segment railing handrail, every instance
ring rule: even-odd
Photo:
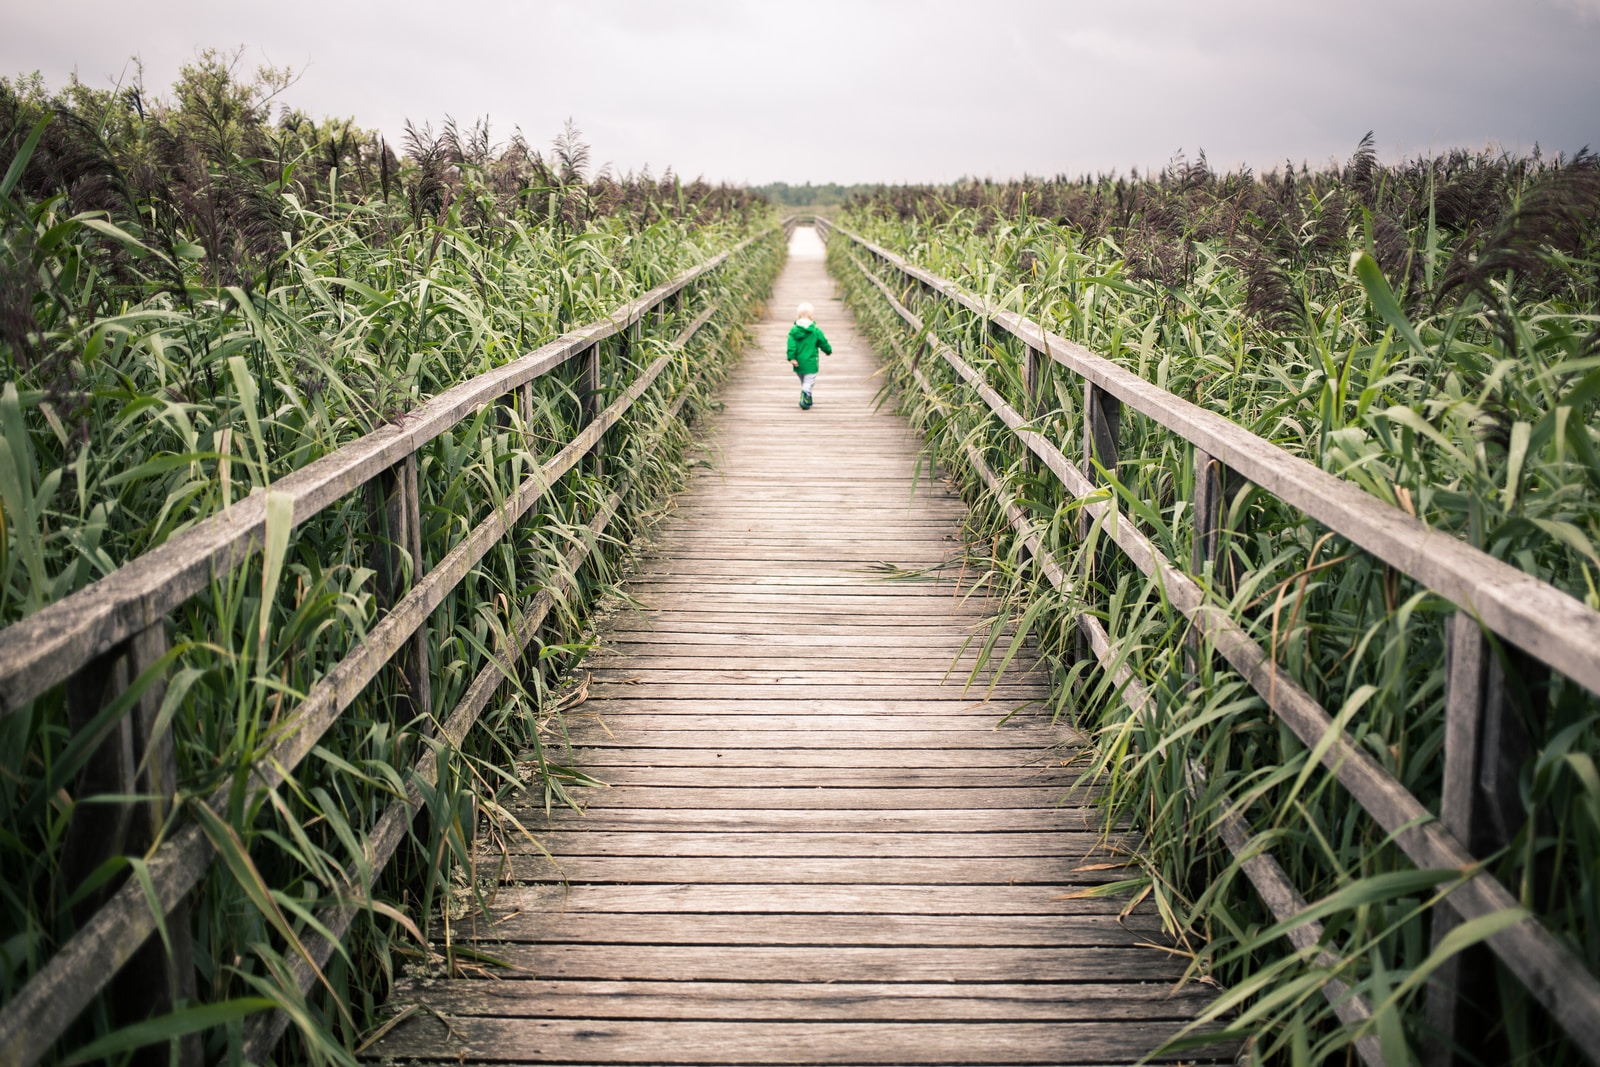
[[[66,678],[93,658],[158,620],[206,586],[214,576],[230,572],[261,549],[266,521],[266,493],[258,490],[133,559],[110,574],[0,630],[0,718],[6,717]],[[618,307],[612,314],[566,333],[512,361],[450,387],[395,420],[308,463],[271,484],[272,492],[289,495],[293,502],[292,524],[296,527],[421,448],[488,403],[570,361],[580,353],[638,323],[647,312],[770,231],[749,238]]]
[[[1600,614],[1572,595],[1423,522],[1387,502],[1260,437],[1226,417],[1187,401],[1019,314],[993,306],[967,290],[842,227],[818,218],[818,226],[837,230],[905,274],[944,294],[1198,447],[1245,478],[1462,608],[1491,630],[1597,695],[1600,690]]]
[[[88,660],[160,621],[214,573],[229,571],[261,549],[266,493],[256,493],[98,581],[0,632],[0,682],[7,712],[70,676]],[[0,1010],[0,1061],[33,1064],[156,930],[156,912],[171,913],[204,875],[214,853],[199,823],[190,816],[145,858],[145,879],[127,879]],[[360,645],[335,663],[279,724],[279,739],[251,773],[252,786],[271,786],[285,778],[374,675],[383,668],[447,594],[557,479],[581,460],[666,368],[668,356],[662,355],[641,371],[632,385],[524,480],[379,619]],[[273,491],[293,493],[295,525],[399,463],[461,420],[641,320],[646,313],[757,241],[794,227],[787,220],[752,236],[625,304],[610,316],[564,335],[512,362],[471,378],[422,404],[411,414],[340,448],[274,483]],[[518,647],[493,656],[441,727],[441,736],[458,742],[476,719],[554,601],[546,589],[542,609],[515,626]],[[421,796],[415,792],[393,802],[383,817],[385,840],[374,844],[373,875],[386,864]],[[269,1052],[281,1025],[251,1027],[251,1048]],[[69,630],[76,640],[30,649],[23,638],[47,642],[51,624]],[[211,797],[194,801],[224,811],[232,785],[225,782]],[[698,316],[674,343],[679,345],[708,321],[715,307]],[[617,490],[595,518],[603,526],[621,501]],[[426,778],[435,758],[429,748],[413,770]],[[588,548],[568,555],[580,560]]]
[[[1202,633],[1308,747],[1314,750],[1333,732],[1321,759],[1357,801],[1389,833],[1405,855],[1421,869],[1454,869],[1470,875],[1448,898],[1450,907],[1466,920],[1521,907],[1519,903],[1407,789],[1363,749],[1350,743],[1331,715],[1301,686],[1279,674],[1270,656],[1227,613],[1208,603],[1194,580],[1170,562],[1110,500],[1096,500],[1093,481],[985,382],[982,373],[932,335],[921,318],[906,308],[863,263],[855,263],[913,329],[928,335],[935,350],[1030,451],[1037,455],[1144,574],[1161,583],[1168,601]],[[1600,980],[1531,915],[1488,938],[1491,947],[1588,1055],[1600,1063]],[[1428,531],[1420,522],[1222,418],[1193,405],[1075,345],[1079,361],[1092,360],[1097,378],[1082,373],[1074,364],[1055,359],[1208,452],[1210,442],[1243,438],[1254,461],[1302,467],[1319,478],[1295,480],[1294,485],[1333,483],[1364,499],[1359,515],[1378,509],[1395,512],[1420,534]],[[1000,312],[953,282],[918,267],[851,232],[818,219],[904,273],[1023,339],[1036,352],[1051,352],[1034,341],[1069,344],[1018,314]],[[1225,812],[1218,829],[1264,896],[1277,896],[1272,909],[1281,921],[1286,900],[1298,898],[1274,861],[1245,840],[1234,816]],[[1115,662],[1108,636],[1091,614],[1080,620],[1099,660]],[[1153,398],[1159,411],[1185,415],[1177,427],[1138,405]],[[1044,569],[1054,585],[1065,581],[1059,563],[1047,555]],[[1132,693],[1144,691],[1124,667],[1117,680]],[[1561,599],[1567,594],[1518,572],[1519,576]],[[1251,860],[1267,858],[1271,871],[1250,871]],[[1262,487],[1290,504],[1296,502],[1268,483]],[[1447,538],[1467,553],[1483,554],[1453,538]],[[1026,519],[1007,510],[1014,526]],[[1600,638],[1589,646],[1592,663]],[[1218,421],[1234,431],[1223,437]],[[1198,426],[1193,437],[1180,428]],[[1361,1050],[1371,1062],[1373,1048]],[[1574,599],[1576,608],[1595,614]],[[1125,387],[1113,393],[1111,382]]]

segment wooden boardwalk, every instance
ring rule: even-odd
[[[1123,901],[1065,899],[1073,890],[1125,876],[1102,845],[1086,791],[1071,793],[1070,738],[1041,712],[1048,679],[1029,662],[1016,662],[997,685],[962,689],[973,655],[966,647],[991,607],[959,581],[961,501],[914,472],[918,443],[901,419],[873,409],[875,360],[836,299],[813,231],[799,229],[759,340],[723,393],[727,407],[706,439],[707,460],[628,588],[644,607],[615,615],[590,663],[589,700],[571,714],[572,763],[610,785],[581,791],[587,812],[517,811],[555,859],[512,839],[512,861],[489,918],[462,919],[451,936],[515,967],[492,978],[414,981],[397,989],[393,1006],[423,1003],[368,1052],[379,1059],[480,1063],[1105,1064],[1135,1062],[1205,1004],[1203,986],[1172,991],[1183,964],[1162,948],[1158,924],[1146,908],[1119,922]],[[799,411],[797,382],[781,357],[790,315],[798,300],[812,300],[837,354],[824,359],[814,409]]]

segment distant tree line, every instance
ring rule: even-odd
[[[764,197],[775,205],[794,207],[819,207],[840,205],[853,196],[874,194],[883,187],[878,184],[859,184],[843,185],[836,183],[813,184],[809,182],[795,185],[784,182],[775,182],[769,184],[749,187],[749,192]]]

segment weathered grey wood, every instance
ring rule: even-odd
[[[1447,662],[1445,768],[1439,815],[1441,825],[1480,859],[1507,847],[1526,819],[1518,779],[1520,771],[1534,753],[1526,721],[1543,719],[1542,695],[1547,680],[1542,666],[1511,649],[1494,650],[1477,621],[1460,611],[1449,618],[1446,629]],[[1446,960],[1431,977],[1425,1014],[1436,1039],[1427,1050],[1429,1067],[1446,1067],[1507,1054],[1498,1019],[1500,998],[1489,952],[1478,944]],[[1434,948],[1461,920],[1451,897],[1431,914]]]
[[[373,1049],[374,1054],[456,1062],[493,1062],[705,1064],[897,1064],[1022,1062],[1060,1064],[1094,1064],[1152,1052],[1172,1032],[1170,1023],[1140,1021],[963,1023],[903,1022],[761,1022],[608,1020],[601,1026],[581,1021],[515,1021],[486,1016],[452,1017],[448,1023],[424,1014],[404,1024]],[[1192,1052],[1156,1058],[1153,1062],[1197,1062]],[[1231,1045],[1205,1056],[1231,1056]]]
[[[572,752],[569,758],[596,774],[606,777],[612,768],[651,766],[691,768],[725,766],[769,768],[814,767],[817,761],[815,746],[790,749],[756,748],[719,748],[698,746],[693,748],[665,748],[645,749],[582,747]],[[955,768],[1005,770],[1027,774],[1064,765],[1064,759],[1053,758],[1032,748],[961,748],[862,749],[829,750],[829,766],[842,768],[950,769]]]
[[[938,788],[834,788],[776,787],[767,789],[699,787],[682,787],[654,789],[646,803],[657,808],[734,808],[745,810],[800,808],[815,810],[862,810],[905,807],[1030,808],[1058,802],[1067,790],[1056,786],[958,789]],[[585,794],[584,799],[589,810],[642,805],[627,789],[597,789]],[[1098,794],[1084,786],[1076,792],[1091,801]]]
[[[82,926],[0,1011],[0,1062],[23,1064],[35,1063],[100,990],[142,946],[154,931],[150,902],[138,881],[130,879]],[[209,865],[211,853],[198,827],[192,822],[180,830],[146,862],[156,906],[169,916],[182,902]]]
[[[673,856],[745,857],[788,856],[845,857],[876,856],[923,857],[967,857],[979,852],[988,857],[1057,857],[1075,861],[1106,846],[1128,850],[1137,846],[1137,839],[1124,833],[1107,838],[1098,832],[1004,831],[987,834],[982,841],[974,841],[969,835],[936,831],[914,834],[898,832],[807,832],[735,831],[731,832],[673,831],[660,832],[587,830],[575,822],[572,829],[540,834],[537,846],[559,856],[597,855],[650,857]],[[531,853],[534,847],[525,839],[511,839],[507,844],[512,853]]]
[[[726,595],[781,595],[800,588],[816,593],[826,589],[827,595],[872,600],[882,597],[911,597],[920,600],[946,600],[959,604],[963,594],[976,598],[979,604],[986,603],[981,590],[965,589],[951,581],[900,581],[888,589],[861,589],[861,574],[811,574],[795,573],[795,568],[787,568],[782,574],[731,574],[734,568],[723,565],[716,577],[701,573],[679,574],[655,574],[629,585],[629,590],[641,597],[690,592],[722,593]]]
[[[405,798],[394,799],[366,838],[370,857],[364,886],[356,866],[345,871],[350,898],[361,899],[367,894],[403,839],[407,827],[424,802],[418,782],[432,786],[438,781],[437,753],[429,747],[416,762]],[[554,577],[532,598],[514,629],[515,655],[521,656],[558,600],[569,593],[579,571],[616,513],[632,479],[624,477],[587,525],[591,536],[580,540],[569,550]],[[492,663],[483,667],[441,729],[444,742],[459,746],[499,687],[508,664]],[[290,1020],[285,1012],[255,1014],[245,1021],[244,1034],[245,1057],[254,1062],[266,1061],[282,1037]],[[303,939],[307,953],[320,969],[333,955],[335,939],[342,940],[358,908],[341,904],[319,911],[318,922],[333,935],[331,939],[314,933]],[[307,959],[297,956],[290,961],[289,968],[302,993],[309,991],[318,977]],[[676,397],[651,435],[658,439],[665,423],[677,418],[688,393],[683,389]],[[672,343],[678,349],[711,318],[715,305],[687,326]],[[656,373],[666,364],[661,360],[655,368]]]
[[[856,748],[969,748],[975,734],[986,734],[986,745],[1039,752],[1057,740],[1029,721],[1029,714],[1013,714],[1005,725],[996,727],[1000,713],[1029,712],[1031,708],[1000,705],[989,713],[944,716],[888,715],[881,718],[868,715],[830,717],[813,727],[804,712],[790,715],[775,707],[770,716],[728,714],[705,717],[692,713],[696,703],[682,700],[686,710],[656,714],[624,712],[616,714],[584,713],[565,724],[572,743],[582,747],[714,747],[720,750],[747,748],[799,748],[821,753],[838,744]]]
[[[593,696],[594,686],[588,686],[589,698],[575,708],[575,718],[617,715],[763,715],[770,729],[773,715],[805,715],[807,724],[816,724],[815,715],[851,716],[850,728],[880,728],[867,721],[884,717],[913,716],[916,722],[878,724],[887,729],[924,728],[971,728],[975,723],[959,721],[976,716],[997,729],[1044,731],[1058,737],[1061,728],[1029,718],[999,720],[1014,709],[996,702],[983,702],[981,691],[974,697],[963,697],[959,686],[943,685],[931,696],[871,694],[865,697],[824,696],[799,688],[771,687],[755,696],[696,695],[685,700],[663,695],[647,686],[612,687],[611,696]],[[1069,740],[1078,741],[1082,738],[1074,733]],[[745,727],[755,724],[719,724]],[[874,650],[873,657],[887,654]]]
[[[1271,855],[1249,847],[1236,817],[1228,816],[1220,827],[1220,836],[1277,919],[1283,920],[1305,908],[1305,903]],[[1068,585],[1064,571],[1048,554],[1041,555],[1038,537],[1025,513],[1011,500],[1005,488],[976,448],[967,446],[967,460],[1000,498],[1009,521],[1039,560],[1052,584],[1062,590]],[[1101,663],[1115,669],[1127,703],[1136,709],[1147,699],[1140,683],[1126,676],[1127,668],[1113,660],[1108,638],[1098,621],[1084,615],[1080,620],[1081,633]],[[1349,995],[1346,984],[1333,980],[1322,989],[1343,1022],[1353,1025],[1370,1016],[1370,1008],[1362,997]],[[1041,453],[1080,497],[1088,492],[1091,482],[1086,476],[1075,481],[1069,475],[1076,473],[1058,453]],[[1321,940],[1322,925],[1313,921],[1299,926],[1289,936],[1298,949],[1308,950]],[[1193,568],[1198,575],[1211,560],[1202,554],[1215,552],[1215,544],[1202,539],[1208,520],[1198,518]],[[1357,1050],[1369,1067],[1385,1062],[1377,1039],[1369,1035],[1356,1043]],[[957,370],[977,386],[992,407],[998,398],[957,359]],[[1096,434],[1086,416],[1085,431],[1085,460],[1094,452]],[[1212,463],[1201,453],[1197,459],[1197,477],[1208,473]],[[1000,406],[996,412],[1016,429],[1011,413]],[[1213,511],[1209,499],[1196,510]],[[928,383],[918,375],[919,384],[927,391]],[[1331,953],[1322,953],[1332,963]]]
[[[1600,613],[1561,591],[1462,542],[1449,533],[1432,530],[1408,514],[1260,438],[1227,419],[1182,399],[1016,313],[991,308],[975,295],[854,234],[841,230],[847,237],[899,271],[916,278],[982,317],[992,319],[1076,374],[1215,457],[1249,480],[1475,615],[1493,631],[1516,641],[1529,653],[1596,693],[1600,693]]]
[[[880,615],[949,616],[965,620],[969,623],[987,618],[981,604],[966,602],[935,592],[899,592],[844,594],[815,592],[797,600],[792,593],[724,592],[710,587],[699,593],[642,591],[642,603],[648,609],[670,610],[674,609],[707,610],[729,613],[783,614],[789,608],[808,615],[833,607],[869,609]]]
[[[1105,524],[1113,540],[1146,575],[1161,577],[1172,606],[1197,623],[1202,632],[1308,746],[1316,747],[1334,727],[1332,716],[1293,680],[1283,676],[1265,650],[1222,610],[1203,603],[1199,588],[1165,559],[1125,516]],[[1600,1059],[1600,981],[1530,915],[1491,938],[1489,945],[1592,1058]],[[1323,762],[1420,869],[1476,870],[1472,857],[1457,839],[1429,820],[1431,814],[1369,754],[1340,737],[1324,749]],[[1093,491],[1085,476],[1039,435],[1016,429],[1022,420],[985,385],[974,385],[987,403],[1056,472],[1068,489],[1081,498]],[[1453,908],[1465,917],[1476,918],[1521,907],[1514,897],[1488,874],[1480,872],[1452,892]],[[1112,510],[1106,502],[1085,505],[1085,509],[1098,517]],[[981,376],[964,364],[957,367],[970,382],[981,383]],[[945,349],[945,358],[956,366],[960,359]]]
[[[745,731],[735,735],[719,732],[715,737],[705,731],[622,729],[612,730],[599,723],[579,723],[571,728],[574,742],[582,747],[603,746],[630,749],[704,747],[714,744],[723,748],[805,748],[821,753],[840,747],[878,749],[887,745],[913,748],[929,746],[960,747],[963,739],[951,731],[935,731],[876,729],[872,730],[834,730],[822,735],[808,729]],[[1036,750],[1039,743],[1025,734],[1002,731],[991,742],[994,746]]]
[[[985,684],[966,687],[960,678],[940,685],[931,681],[897,686],[881,678],[876,685],[869,680],[843,680],[838,683],[807,682],[803,675],[791,675],[755,682],[722,684],[711,682],[692,684],[645,681],[633,684],[622,682],[598,682],[591,687],[596,697],[614,698],[632,689],[659,699],[680,699],[760,697],[763,689],[776,690],[771,695],[781,698],[785,690],[808,691],[812,696],[843,699],[869,699],[892,694],[911,698],[936,699],[943,696],[969,705],[987,701],[998,717],[1026,706],[1039,706],[1047,701],[1031,686],[1003,685],[992,689]]]
[[[769,714],[762,716],[759,707],[738,708],[755,702],[725,702],[734,710],[702,715],[699,700],[652,702],[653,710],[592,710],[575,715],[565,726],[576,744],[587,746],[635,746],[651,736],[664,743],[657,747],[680,747],[673,740],[720,748],[806,748],[815,751],[827,744],[849,742],[854,747],[884,748],[901,746],[959,748],[970,746],[974,734],[990,734],[985,743],[1000,747],[1026,747],[1038,751],[1059,740],[1022,712],[1037,711],[1037,706],[961,704],[956,692],[947,698],[956,703],[950,715],[935,707],[925,712],[891,712],[881,716],[852,712],[835,715],[826,704],[784,698],[780,691]]]
[[[1299,685],[1281,676],[1268,655],[1224,612],[1202,603],[1199,587],[1170,564],[1124,516],[1106,524],[1113,540],[1146,575],[1162,579],[1174,607],[1189,617],[1308,745],[1316,746],[1333,727],[1333,719]],[[1600,1059],[1600,982],[1530,916],[1491,939],[1489,944],[1591,1057]],[[1324,762],[1420,868],[1473,868],[1471,857],[1454,837],[1428,822],[1427,811],[1372,758],[1340,738],[1325,748]],[[1081,499],[1093,491],[1092,483],[1048,441],[1025,427],[1019,414],[984,383],[982,376],[946,347],[940,353],[1032,451]],[[1469,918],[1519,907],[1503,886],[1481,872],[1456,889],[1452,898],[1457,911]],[[1494,569],[1511,570],[1453,540],[1444,554],[1453,560],[1488,560],[1495,567],[1479,567],[1475,573],[1506,575]],[[1352,513],[1370,518],[1385,507],[1349,485],[1330,478],[1341,494],[1355,493],[1358,505]],[[1095,517],[1111,516],[1116,509],[1104,502],[1084,506]],[[1527,584],[1516,571],[1518,582],[1488,581],[1492,592]],[[1266,487],[1320,519],[1312,509],[1269,483]],[[1188,439],[1211,451],[1213,438],[1183,433]],[[1362,528],[1369,534],[1388,520],[1379,513],[1377,525]],[[1135,407],[1173,429],[1171,425],[1135,402]],[[1094,385],[1104,384],[1103,378],[1081,371]],[[1294,460],[1313,474],[1328,478],[1310,465]],[[1462,576],[1446,568],[1445,583]],[[1382,552],[1354,537],[1383,559]],[[1134,377],[1141,389],[1155,389]]]
[[[197,524],[89,586],[0,631],[0,716],[11,714],[101,652],[161,619],[218,575],[226,575],[260,549],[265,528],[265,494],[253,493],[223,512]],[[589,346],[631,325],[657,304],[767,235],[754,236],[616,309],[610,316],[575,330],[503,366],[473,378],[424,403],[398,423],[389,424],[275,482],[272,490],[290,496],[297,526],[412,453],[488,403],[562,364]]]
[[[420,504],[416,456],[411,454],[395,467],[384,471],[367,483],[368,507],[373,525],[369,564],[375,572],[375,590],[380,612],[391,610],[424,573],[420,520]],[[397,653],[392,665],[396,684],[395,718],[400,725],[420,720],[425,734],[429,729],[431,714],[431,682],[426,629],[419,626],[411,639]]]
[[[1092,481],[1101,481],[1094,467],[1099,466],[1115,478],[1120,456],[1120,439],[1121,401],[1105,390],[1096,388],[1093,382],[1084,381],[1084,404],[1083,469]]]
[[[804,633],[723,633],[665,628],[652,621],[643,621],[632,615],[617,615],[612,621],[600,650],[602,654],[649,650],[665,645],[681,648],[709,646],[746,653],[761,651],[776,655],[799,651],[821,656],[831,655],[842,649],[900,649],[911,647],[925,654],[941,654],[951,659],[976,646],[970,634],[959,630],[953,633],[942,630],[914,635],[900,632],[862,629],[860,633],[841,633],[835,630],[810,630]],[[1009,636],[1013,632],[1008,627],[1003,633]]]
[[[776,1002],[781,990],[872,981],[874,1003],[853,998],[850,1018],[937,1025],[974,1023],[971,995],[930,997],[933,986],[1081,983],[1092,1002],[1142,981],[1164,998],[1184,961],[1159,948],[1159,920],[1147,902],[1119,923],[1126,900],[1074,897],[1075,892],[1129,876],[1111,846],[1129,843],[1125,826],[1105,836],[1091,789],[1073,790],[1072,731],[1049,724],[1047,682],[1026,651],[998,680],[964,691],[967,637],[988,632],[991,611],[955,570],[936,582],[905,582],[850,560],[941,563],[958,555],[960,506],[944,489],[865,474],[867,459],[908,471],[917,453],[872,405],[877,386],[863,348],[823,289],[799,294],[816,302],[837,354],[824,361],[814,410],[799,412],[781,360],[739,370],[701,472],[627,590],[644,606],[620,612],[602,633],[578,703],[546,740],[545,756],[614,784],[609,788],[568,787],[583,812],[546,805],[539,784],[508,808],[523,829],[479,861],[501,881],[490,914],[453,923],[453,941],[514,964],[494,989],[669,980],[679,992],[710,978],[735,1001]],[[1193,988],[1173,1005],[1086,1015],[1081,1007],[1051,1008],[1025,1019],[1157,1019],[1168,1037],[1207,999]],[[508,1031],[526,1035],[547,1010],[528,1000],[500,997],[493,1011],[475,1010],[456,983],[437,1010],[506,1018]],[[519,1056],[543,1061],[634,1055],[599,1043],[584,1052],[513,1041]],[[568,998],[584,1032],[607,1032],[616,1017]],[[657,1023],[693,999],[675,995],[650,1016],[631,1008],[620,1014]],[[774,358],[789,324],[770,320],[756,332]],[[415,1051],[405,1023],[373,1051]],[[782,1034],[744,1058],[782,1059]],[[1131,1063],[1143,1049],[1136,1041],[1106,1058]],[[801,482],[795,483],[796,457],[819,457]],[[972,1031],[974,1056],[990,1057],[981,1029]],[[798,295],[780,287],[774,305],[791,308]],[[700,507],[703,499],[740,501],[739,507]],[[1037,1062],[1002,1050],[992,1060]],[[834,534],[857,548],[835,552]],[[687,1006],[682,1017],[716,1021]],[[848,455],[836,473],[825,460]]]
[[[67,682],[68,723],[76,735],[96,728],[101,740],[93,748],[73,788],[75,802],[62,851],[60,885],[63,892],[72,891],[110,857],[141,854],[148,849],[163,826],[177,792],[175,755],[170,730],[156,730],[166,684],[158,675],[126,712],[107,722],[104,716],[144,673],[157,669],[168,648],[165,622],[159,622],[88,663]],[[128,1026],[171,1011],[177,1000],[194,997],[195,985],[190,917],[186,902],[180,900],[166,917],[171,953],[158,937],[147,937],[112,979],[114,1022]],[[116,892],[116,882],[82,898],[72,912],[81,925]],[[168,1063],[170,1047],[163,1045],[138,1050],[133,1061],[142,1067]],[[197,1035],[177,1042],[180,1063],[198,1065],[201,1049]],[[99,801],[98,797],[146,797],[112,803]]]
[[[681,631],[706,633],[725,632],[747,634],[765,627],[768,622],[781,621],[798,630],[814,632],[883,634],[888,627],[897,632],[916,630],[948,635],[952,633],[981,634],[989,632],[983,618],[931,617],[921,613],[897,613],[893,615],[847,615],[802,610],[782,612],[738,612],[719,609],[656,609],[652,614],[652,629],[657,632]]]
[[[688,884],[505,886],[496,894],[492,922],[515,912],[550,915],[663,913],[690,916],[698,914],[799,914],[1052,916],[1065,919],[1115,915],[1102,900],[1066,896],[1064,885],[963,886],[959,885],[796,885],[780,884]],[[1142,903],[1134,915],[1154,919],[1154,907]]]
[[[647,766],[615,767],[593,773],[611,787],[681,787],[704,786],[731,787],[810,787],[845,788],[869,778],[875,788],[934,786],[983,789],[1016,785],[1020,782],[1066,789],[1081,777],[1059,767],[1028,770],[1015,766],[994,769],[966,770],[953,768],[907,769],[876,767],[868,777],[859,766],[835,770],[824,768],[741,767],[720,763],[709,766],[656,768]]]
[[[66,699],[68,725],[74,737],[94,737],[72,789],[77,801],[104,796],[131,796],[137,792],[134,717],[130,712],[106,721],[109,706],[128,689],[131,679],[128,647],[116,647],[92,660],[68,680]],[[128,803],[76,803],[62,845],[61,870],[64,892],[80,884],[110,856],[126,852],[138,810]],[[111,886],[82,900],[75,910],[79,923],[104,902],[111,890]]]
[[[1230,814],[1219,821],[1218,833],[1276,920],[1284,922],[1304,912],[1308,905],[1276,860],[1268,852],[1250,842],[1240,821]],[[1322,992],[1346,1027],[1358,1027],[1372,1017],[1370,1005],[1363,996],[1352,994],[1345,982],[1333,978],[1324,984]],[[1320,922],[1311,919],[1296,926],[1285,936],[1300,952],[1314,955],[1319,965],[1335,970],[1340,962],[1334,954],[1321,946],[1324,930]],[[1389,1062],[1376,1035],[1369,1034],[1355,1041],[1355,1047],[1366,1067],[1382,1067]]]
[[[1201,448],[1196,448],[1194,454],[1194,486],[1191,572],[1197,577],[1207,577],[1207,567],[1214,566],[1218,554],[1223,496],[1224,466]]]
[[[1221,463],[1197,447],[1194,451],[1194,480],[1190,572],[1196,579],[1214,588],[1216,584],[1215,568],[1220,542],[1223,471]],[[1199,672],[1200,634],[1191,628],[1186,635],[1185,661],[1191,675]]]
[[[169,836],[147,861],[151,894],[128,881],[90,918],[0,1012],[0,1062],[32,1063],[41,1057],[71,1021],[140,948],[156,929],[150,897],[164,914],[182,913],[183,902],[209,866],[212,847],[192,822]],[[483,522],[388,614],[359,649],[335,667],[282,724],[287,734],[252,776],[252,785],[269,788],[291,772],[325,730],[457,582],[518,517],[640,396],[672,358],[665,354],[637,379],[632,387],[520,489],[514,504]],[[64,626],[80,625],[86,617],[96,633],[113,632],[152,603],[146,593],[163,573],[177,590],[186,580],[165,563],[149,564],[157,549],[94,585],[105,593],[100,599],[78,599],[78,607],[58,617]],[[364,443],[369,451],[347,454],[345,490],[354,489],[390,464],[372,464],[372,453],[401,459],[421,444],[402,451],[381,431],[325,458],[331,460]],[[0,632],[0,685],[50,685],[43,669],[15,644],[20,624]],[[228,541],[227,513],[190,531],[210,525],[217,552],[189,561],[196,568],[237,564],[255,549],[248,541]],[[316,463],[277,483],[279,488],[296,480],[324,506],[340,493],[327,496],[335,482],[311,473]],[[502,367],[443,395],[439,400],[492,378],[491,398],[559,363],[555,360],[501,387]],[[232,786],[223,786],[206,802],[223,811]],[[730,251],[681,277],[695,276],[722,263]],[[75,595],[25,620],[31,624],[81,595]],[[16,651],[14,676],[5,674],[8,650]],[[0,688],[0,715],[6,712],[6,696],[22,690]],[[636,301],[624,308],[637,317],[649,304]],[[264,527],[264,499],[262,506],[256,533]],[[234,520],[241,514],[242,503],[230,509]],[[295,504],[297,522],[309,518]],[[176,595],[157,588],[152,597]],[[447,408],[430,414],[437,423]],[[681,407],[681,396],[672,409],[673,417]],[[452,422],[433,428],[435,436]]]
[[[398,987],[394,1004],[420,1003],[453,1016],[516,1014],[549,1018],[584,1018],[603,1002],[608,1018],[847,1021],[892,1018],[905,1021],[968,1018],[990,1021],[1183,1020],[1201,1011],[1212,994],[1195,984],[1175,990],[1166,983],[1077,984],[935,983],[785,983],[778,987],[726,983],[607,981],[521,979],[490,983],[456,980]]]
[[[562,856],[553,861],[540,856],[510,855],[510,875],[520,881],[591,883],[739,883],[780,882],[790,884],[978,884],[1011,885],[1021,883],[1081,886],[1099,885],[1136,876],[1137,868],[1108,865],[1103,853],[1091,859],[1082,855],[1074,858],[1010,856],[998,858],[900,857],[720,856],[713,864],[700,857],[657,856],[646,865],[636,857],[594,856]]]
[[[1481,740],[1488,684],[1490,649],[1480,627],[1468,615],[1457,612],[1446,621],[1446,647],[1445,765],[1439,815],[1441,825],[1457,839],[1470,845],[1474,842],[1474,821],[1479,812],[1478,792]],[[1473,974],[1487,963],[1480,945],[1477,954],[1460,953],[1445,961],[1431,977],[1426,1004],[1426,1020],[1435,1037],[1427,1047],[1426,1063],[1431,1067],[1450,1067],[1463,1061],[1462,1050],[1475,1054],[1465,1043],[1472,1029],[1470,1008],[1463,1010],[1463,996],[1475,1001],[1484,998],[1491,975]],[[1452,908],[1435,908],[1431,915],[1433,947],[1460,923]]]
[[[808,654],[798,648],[793,655],[716,655],[701,645],[674,645],[649,649],[649,654],[613,652],[590,656],[583,665],[599,678],[603,672],[663,679],[715,668],[724,680],[777,673],[825,670],[848,671],[857,678],[896,674],[891,666],[872,664],[864,668],[859,656],[852,656],[846,648],[826,650],[834,654]],[[980,663],[977,648],[926,650],[909,641],[896,649],[894,662],[903,663],[920,681],[965,680],[977,669],[981,678],[1011,677],[1011,672],[1000,675],[998,662]],[[1048,680],[1041,667],[1020,674],[1015,682],[1038,676],[1042,691],[1048,693]]]
[[[982,981],[1098,982],[1114,972],[1121,981],[1176,981],[1183,973],[1182,961],[1155,949],[1091,947],[1061,948],[947,948],[736,946],[601,944],[578,945],[505,943],[496,954],[513,969],[530,977],[600,980],[657,979],[744,982],[814,982],[859,975],[879,982]]]
[[[512,809],[526,826],[544,830],[626,830],[678,831],[689,825],[701,831],[828,832],[900,832],[904,833],[961,832],[986,835],[1002,832],[1038,831],[1093,832],[1103,828],[1106,816],[1088,803],[1074,803],[1075,797],[1049,809],[1033,808],[1018,809],[965,807],[925,809],[907,807],[858,809],[842,808],[699,808],[616,807],[575,813],[568,809],[518,806]],[[983,841],[975,839],[972,846],[977,849]]]

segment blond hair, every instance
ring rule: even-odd
[[[808,302],[800,302],[797,308],[796,315],[796,319],[814,319],[814,308],[812,304]]]

